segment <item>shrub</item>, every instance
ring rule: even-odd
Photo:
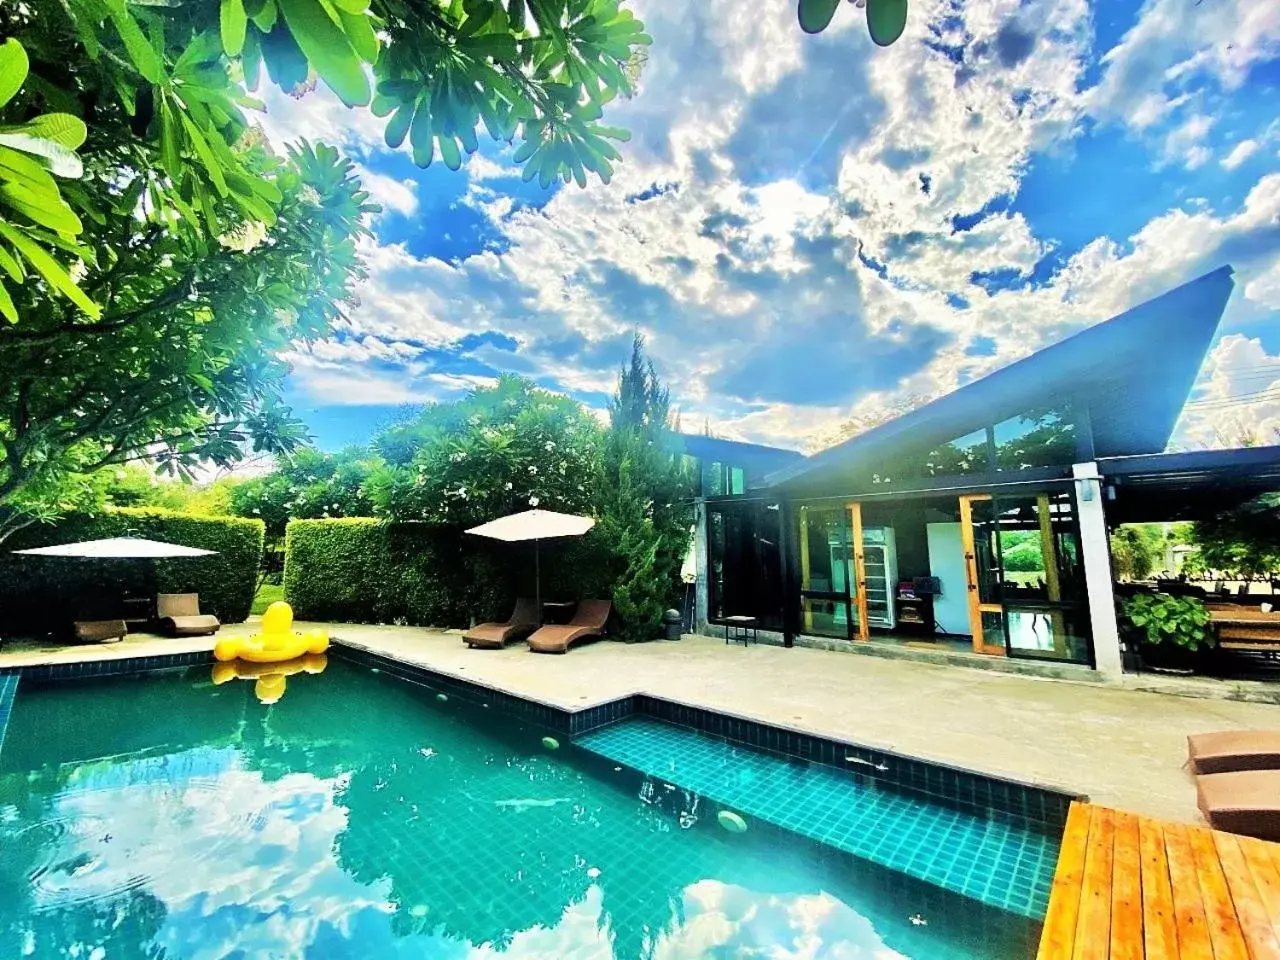
[[[1126,625],[1138,635],[1140,642],[1155,646],[1167,644],[1195,651],[1211,645],[1212,641],[1208,627],[1210,616],[1203,603],[1198,598],[1145,593],[1124,600],[1122,610]]]
[[[0,555],[0,625],[9,632],[48,631],[67,619],[116,615],[121,594],[147,595],[159,592],[194,592],[200,595],[201,609],[226,622],[241,622],[249,616],[263,544],[263,525],[260,521],[231,517],[202,517],[153,508],[116,508],[94,515],[72,514],[55,525],[31,527],[5,541],[5,551],[111,537],[134,536],[217,551],[213,556],[155,561],[137,560],[100,560]]]
[[[425,524],[384,522],[370,517],[291,521],[286,531],[285,596],[299,618],[340,622],[398,623],[443,627],[466,627],[474,621],[506,618],[517,595],[534,596],[533,544],[504,544]],[[543,600],[609,596],[608,553],[595,531],[584,539],[541,545]]]

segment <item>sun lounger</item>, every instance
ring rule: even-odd
[[[185,636],[212,635],[222,626],[216,616],[200,613],[198,593],[189,594],[158,594],[156,607],[158,621],[163,632],[172,637]]]
[[[1280,731],[1262,730],[1233,730],[1190,735],[1188,739],[1188,758],[1193,771],[1200,775],[1250,770],[1280,770]]]
[[[496,649],[503,647],[510,640],[522,637],[537,629],[541,620],[536,602],[526,598],[519,598],[509,619],[505,622],[489,622],[472,627],[463,638],[468,647]]]
[[[579,604],[573,617],[567,624],[542,626],[528,638],[529,647],[537,652],[565,654],[571,644],[585,638],[602,636],[611,611],[611,602],[602,600],[583,600]]]
[[[1216,829],[1272,841],[1280,841],[1280,770],[1249,770],[1198,776],[1197,781],[1198,805],[1207,822]]]
[[[119,619],[76,621],[72,624],[73,640],[78,643],[101,643],[116,642],[122,640],[127,635],[127,627],[124,621]]]

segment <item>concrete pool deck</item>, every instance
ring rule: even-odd
[[[331,624],[331,635],[346,644],[572,710],[639,692],[997,775],[1086,794],[1096,803],[1164,819],[1199,822],[1193,780],[1184,768],[1187,734],[1218,729],[1280,727],[1280,706],[1172,694],[799,648],[726,645],[723,640],[698,636],[640,645],[602,642],[576,647],[566,656],[537,655],[521,644],[499,651],[467,649],[456,632],[413,627]],[[213,638],[167,639],[140,635],[116,644],[72,647],[17,647],[0,653],[0,668],[211,649]],[[225,627],[222,635],[248,634],[258,629],[255,622]]]

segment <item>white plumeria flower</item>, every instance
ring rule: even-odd
[[[512,490],[513,486],[512,482],[506,482],[504,489],[508,491]]]
[[[536,475],[538,471],[536,465],[530,465],[528,468],[528,472],[533,475]]]
[[[536,508],[539,504],[539,498],[535,496],[529,497],[529,501],[530,506]]]

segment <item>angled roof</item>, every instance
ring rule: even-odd
[[[768,476],[771,485],[806,486],[857,463],[874,461],[888,454],[927,450],[987,425],[997,423],[1060,397],[1087,401],[1097,458],[1160,453],[1164,450],[1214,335],[1234,285],[1230,266],[1222,267],[1013,363],[924,406]]]

